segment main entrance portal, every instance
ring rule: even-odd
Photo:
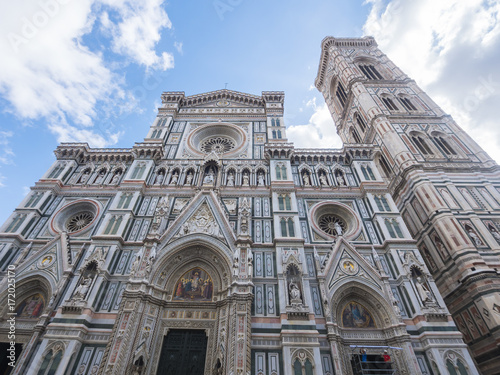
[[[204,330],[184,330],[177,329],[169,331],[163,342],[157,375],[203,375],[204,373],[207,344],[207,337]]]

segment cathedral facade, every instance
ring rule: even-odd
[[[498,267],[500,200],[500,173],[497,165],[436,105],[378,49],[373,39],[324,39],[316,86],[324,95],[345,146],[341,149],[299,149],[286,139],[283,92],[262,92],[261,96],[226,90],[188,96],[181,92],[164,92],[157,116],[143,141],[127,149],[94,149],[83,143],[63,143],[54,151],[57,159],[0,229],[0,345],[3,352],[12,350],[17,353],[11,373],[32,375],[155,374],[299,375],[414,374],[496,374],[500,365],[497,345],[500,314]],[[9,363],[0,358],[2,367],[8,369]]]

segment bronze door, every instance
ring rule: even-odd
[[[171,331],[164,337],[158,369],[156,375],[203,375],[204,373],[207,344],[207,338],[204,330],[187,330],[175,329]]]

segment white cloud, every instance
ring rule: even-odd
[[[183,53],[183,43],[181,42],[174,42],[174,46],[178,52],[178,53],[182,55]]]
[[[133,103],[132,94],[124,89],[125,83],[113,70],[120,56],[112,56],[92,39],[100,40],[109,36],[115,52],[148,69],[167,69],[173,66],[173,56],[165,51],[156,55],[155,48],[163,29],[171,27],[171,23],[161,6],[161,0],[134,2],[130,0],[27,0],[20,2],[5,2],[0,17],[0,35],[7,36],[0,39],[0,95],[10,103],[8,110],[18,117],[33,120],[45,119],[50,130],[57,135],[59,141],[85,141],[98,148],[117,142],[119,132],[93,128],[97,118],[102,122],[111,111],[128,111]],[[108,17],[107,29],[110,34],[102,36],[95,20],[104,18],[105,13]]]
[[[4,131],[0,130],[0,164],[12,164],[13,162],[12,158],[14,157],[14,153],[11,148],[9,142],[9,138],[13,137],[13,132],[11,131]]]
[[[400,68],[412,78],[448,113],[495,159],[500,161],[500,129],[497,118],[496,109],[500,100],[500,72],[497,67],[500,56],[500,0],[444,0],[440,1],[430,0],[413,1],[409,0],[367,0],[372,7],[364,27],[365,34],[374,36],[383,52],[387,54]]]
[[[314,112],[306,125],[292,125],[287,128],[287,136],[290,141],[294,143],[295,147],[300,148],[342,148],[342,142],[336,133],[336,129],[333,120],[326,104],[326,103],[319,106],[316,105],[316,97],[307,102],[307,106],[313,108]]]

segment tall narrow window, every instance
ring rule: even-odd
[[[362,116],[357,113],[355,115],[355,120],[358,126],[363,133],[366,131],[366,124]]]
[[[273,139],[276,139],[277,138],[276,131],[277,130],[272,130],[272,135]]]
[[[376,204],[379,211],[384,211],[381,201],[379,197],[380,196],[375,195],[374,198],[374,200]]]
[[[383,97],[381,98],[386,107],[390,110],[394,110],[395,111],[399,110],[399,109],[395,104],[391,98],[387,97]]]
[[[441,136],[434,136],[434,139],[445,153],[449,155],[457,155],[456,151],[453,149],[447,141],[446,139],[445,139]]]
[[[396,233],[399,238],[403,238],[404,236],[402,232],[399,224],[397,220],[393,219],[392,222],[392,224],[396,232]]]
[[[23,222],[26,217],[26,215],[17,215],[13,220],[9,226],[7,227],[6,232],[16,232]]]
[[[287,237],[287,220],[285,218],[281,218],[280,222],[281,226],[281,233],[282,237]]]
[[[280,165],[276,165],[276,179],[278,180],[282,180],[281,170],[282,170]]]
[[[281,130],[277,130],[277,138],[280,139],[282,138],[282,135]]]
[[[342,107],[344,107],[347,101],[347,95],[345,90],[341,82],[339,81],[337,86],[336,95],[337,98]]]
[[[288,221],[288,236],[291,237],[295,237],[294,228],[294,224],[293,219],[289,218]]]
[[[115,216],[112,216],[108,223],[108,224],[104,232],[104,234],[108,234],[110,233],[112,229],[114,224],[115,224],[116,218]]]
[[[400,102],[407,111],[417,111],[417,109],[410,99],[406,97],[399,97],[399,100]]]
[[[357,132],[353,127],[351,130],[352,136],[356,144],[357,143],[362,143],[361,139]]]
[[[276,126],[275,119],[273,118],[271,118],[271,126],[274,126],[272,127]]]
[[[291,210],[291,200],[289,195],[286,195],[285,198],[285,206],[286,210]]]
[[[48,178],[57,178],[62,170],[64,169],[64,165],[62,165],[58,163],[56,166],[49,175]]]
[[[393,228],[391,221],[389,219],[385,219],[385,224],[391,238],[396,238],[396,234]]]
[[[116,220],[110,234],[116,234],[122,222],[123,218],[122,216],[119,216],[118,220]]]
[[[276,118],[276,126],[281,126],[280,123],[280,119],[278,118]]]
[[[433,155],[433,153],[432,151],[427,144],[425,140],[420,136],[412,136],[411,138],[421,153],[425,155]]]
[[[391,169],[389,166],[389,165],[383,155],[379,158],[380,166],[381,166],[383,171],[387,178],[391,176]]]
[[[370,180],[370,179],[367,173],[366,167],[363,165],[362,164],[361,169],[362,173],[365,180]]]
[[[284,202],[284,196],[282,195],[280,195],[278,196],[279,210],[284,210],[285,205]]]
[[[383,78],[373,65],[360,65],[359,67],[360,69],[367,78],[373,80],[382,80]]]
[[[376,180],[376,179],[370,166],[371,165],[367,165],[366,168],[368,174],[371,180]]]
[[[387,211],[391,211],[389,204],[385,196],[381,195],[383,196],[380,196],[380,200],[386,212]]]

